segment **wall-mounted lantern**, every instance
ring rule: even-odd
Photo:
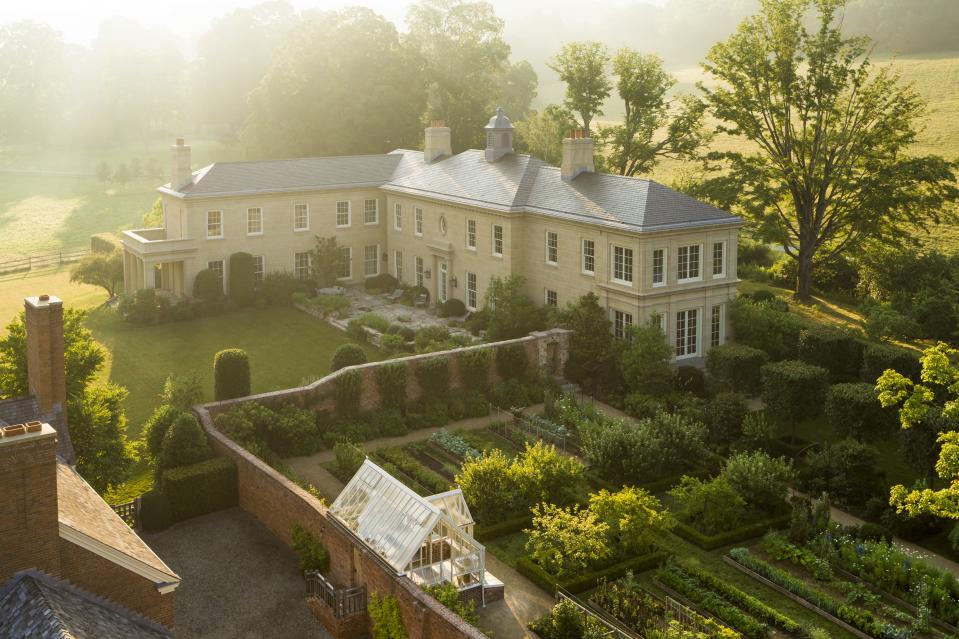
[[[424,275],[426,279],[431,279],[431,269],[427,268],[424,272]]]

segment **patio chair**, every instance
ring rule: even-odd
[[[424,307],[428,305],[429,301],[429,296],[426,294],[420,294],[415,301],[415,307]]]
[[[397,301],[402,298],[404,294],[404,290],[400,288],[396,288],[392,293],[387,294],[384,296],[387,300],[392,301]]]

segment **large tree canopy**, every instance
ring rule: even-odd
[[[549,67],[558,74],[560,78],[566,85],[566,96],[564,104],[569,110],[579,115],[584,130],[590,131],[593,118],[603,114],[602,107],[605,100],[609,97],[612,86],[607,70],[610,60],[608,49],[601,43],[593,41],[567,43],[549,63]]]
[[[781,244],[787,255],[798,261],[797,300],[810,302],[814,257],[822,261],[866,242],[904,242],[904,229],[938,220],[941,203],[957,198],[955,165],[937,156],[913,157],[906,152],[916,137],[918,120],[924,109],[923,101],[911,86],[904,85],[889,67],[876,68],[870,63],[868,39],[843,37],[838,25],[843,0],[763,0],[760,13],[744,21],[733,36],[712,48],[702,67],[719,82],[700,85],[715,116],[723,122],[718,130],[750,141],[756,152],[723,154],[731,166],[731,179],[740,189],[739,205],[768,238]],[[813,8],[818,12],[818,28],[807,29],[806,14]]]

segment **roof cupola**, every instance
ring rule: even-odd
[[[485,154],[486,160],[490,162],[495,162],[505,155],[513,153],[513,126],[502,107],[498,107],[496,113],[485,127],[487,144]]]

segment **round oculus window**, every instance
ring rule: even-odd
[[[446,236],[447,232],[447,222],[445,216],[441,215],[439,219],[439,230],[441,235]]]

